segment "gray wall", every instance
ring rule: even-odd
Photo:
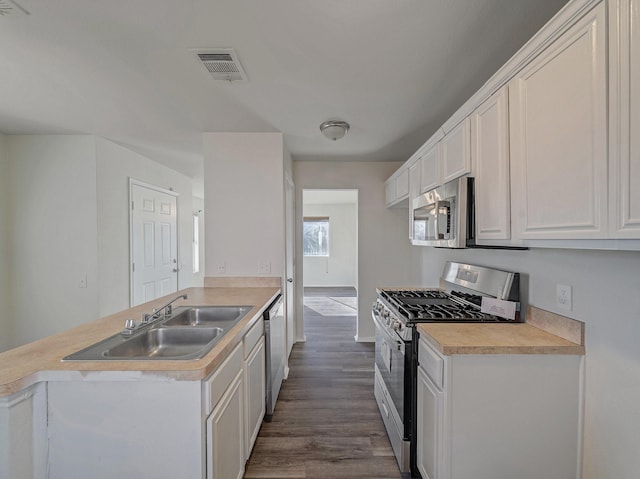
[[[4,299],[0,314],[0,351],[57,333],[129,307],[129,224],[128,177],[167,187],[171,186],[180,193],[179,222],[179,245],[181,262],[186,264],[179,277],[179,288],[195,285],[191,265],[191,245],[192,183],[189,178],[107,140],[90,135],[8,135],[4,137],[5,149],[0,145],[0,199],[6,199],[0,207],[0,289]],[[79,282],[86,277],[87,287],[82,289]]]
[[[384,182],[402,163],[398,162],[338,162],[324,161],[302,162],[294,162],[294,180],[296,187],[296,204],[302,205],[302,189],[358,189],[358,311],[357,334],[358,340],[370,340],[375,336],[370,310],[376,296],[375,287],[394,286],[419,286],[422,280],[420,258],[421,250],[411,247],[408,241],[408,209],[385,209]],[[297,313],[298,328],[302,327],[302,287],[297,292],[299,307]],[[296,238],[302,238],[302,210],[298,209],[296,222],[298,227]],[[296,277],[302,277],[302,262],[298,260]],[[302,259],[302,245],[297,243],[297,257]]]
[[[0,309],[0,351],[8,349],[11,344],[12,330],[9,312],[10,288],[8,264],[8,253],[9,227],[8,223],[9,199],[8,189],[9,185],[8,158],[6,150],[6,143],[5,136],[0,133],[0,305],[3,305]]]
[[[100,274],[99,307],[100,316],[111,314],[129,307],[130,288],[129,283],[129,177],[154,185],[178,192],[178,253],[180,269],[178,276],[178,289],[203,284],[194,282],[192,263],[192,220],[193,208],[191,179],[165,166],[105,139],[97,137],[96,141],[97,163],[97,210],[99,270]]]
[[[98,317],[98,302],[96,186],[95,138],[87,135],[18,135],[7,137],[9,158],[10,198],[9,226],[10,230],[10,259],[9,264],[12,304],[12,344],[18,345],[57,333]],[[87,277],[87,288],[79,288],[80,280]]]

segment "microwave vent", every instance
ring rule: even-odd
[[[229,47],[224,49],[216,49],[196,52],[197,57],[207,70],[212,77],[216,80],[232,82],[241,81],[246,81],[247,77],[234,50]]]

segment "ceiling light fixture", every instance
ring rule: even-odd
[[[347,122],[339,120],[330,120],[323,122],[320,126],[320,130],[326,138],[335,141],[344,137],[350,128],[350,126]]]

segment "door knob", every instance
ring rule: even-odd
[[[285,280],[289,283],[292,283],[293,282],[293,278],[287,278],[287,280]]]

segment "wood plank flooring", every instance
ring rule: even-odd
[[[323,315],[315,310],[305,306],[304,311],[306,343],[295,343],[291,354],[289,378],[283,383],[271,424],[264,422],[246,467],[245,478],[302,478],[325,479],[380,478],[389,479],[402,478],[385,431],[373,394],[374,347],[372,343],[358,343],[354,342],[356,314],[340,316]]]

